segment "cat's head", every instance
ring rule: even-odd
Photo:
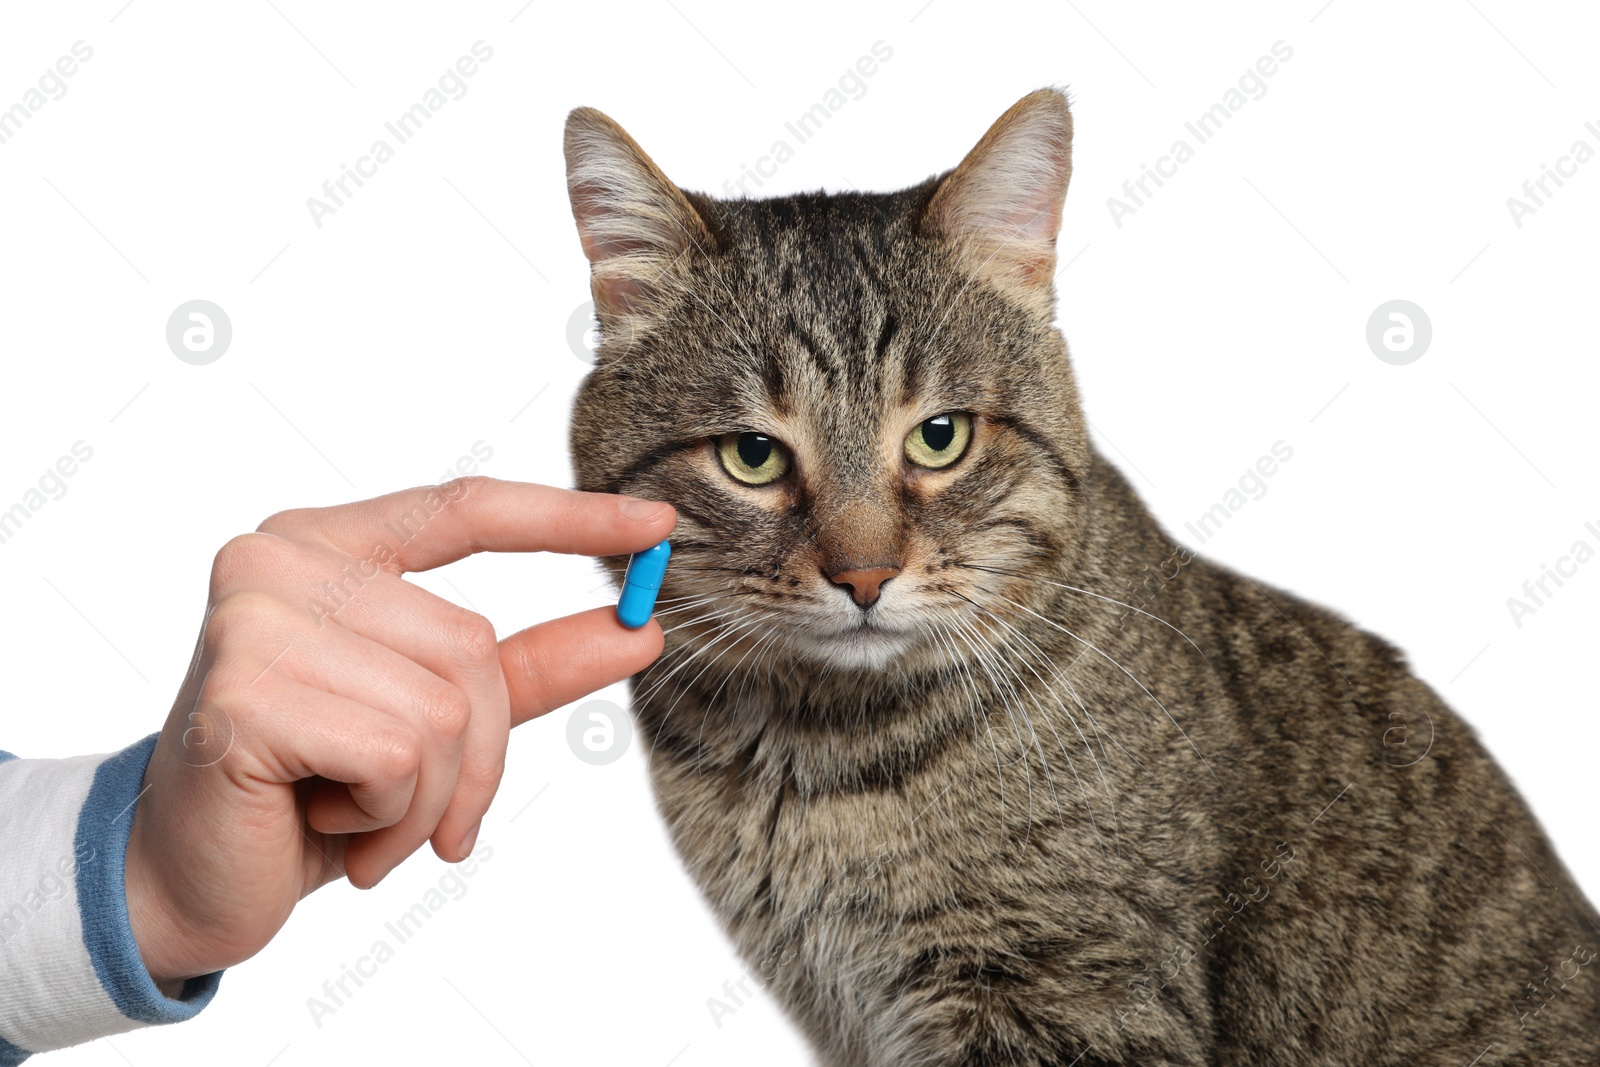
[[[602,342],[576,403],[571,441],[579,488],[666,499],[681,514],[658,615],[677,640],[710,644],[765,661],[788,658],[846,669],[912,668],[970,658],[976,642],[1042,600],[1038,578],[1053,573],[1075,539],[1088,449],[1063,340],[1053,326],[1055,243],[1070,172],[1071,116],[1063,94],[1043,89],[1024,98],[1002,116],[955,169],[894,194],[806,194],[765,199],[718,200],[676,187],[622,128],[592,108],[573,111],[567,122],[565,146],[573,210],[587,258]]]

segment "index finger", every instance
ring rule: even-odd
[[[307,529],[347,554],[406,572],[428,570],[482,551],[513,552],[549,551],[599,556],[638,552],[663,540],[675,525],[676,513],[669,504],[621,495],[590,493],[474,475],[433,486],[423,486],[344,505],[281,512],[268,518],[258,529],[268,533],[290,533]]]

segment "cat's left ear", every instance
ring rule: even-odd
[[[700,214],[623,128],[598,110],[578,107],[568,115],[564,140],[569,196],[584,251],[592,266],[592,290],[601,327],[614,333],[649,315],[665,292],[674,287],[688,257],[713,247],[713,240]]]
[[[957,167],[942,178],[922,217],[923,231],[955,244],[965,264],[1009,295],[1049,317],[1052,312],[1055,245],[1071,170],[1072,119],[1064,92],[1044,88],[1021,99],[999,118]]]

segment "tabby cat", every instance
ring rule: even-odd
[[[591,108],[572,112],[564,136],[570,193],[604,341],[576,402],[571,444],[580,488],[669,499],[681,514],[659,613],[666,652],[633,680],[633,705],[661,812],[684,863],[758,982],[778,999],[827,1065],[1571,1065],[1600,1063],[1600,922],[1504,773],[1391,645],[1308,603],[1198,557],[1170,538],[1091,442],[1054,312],[1055,243],[1070,173],[1071,115],[1061,92],[1041,89],[1007,110],[956,168],[902,191],[720,200],[674,186],[621,127]]]

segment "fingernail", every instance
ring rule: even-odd
[[[624,495],[620,500],[619,507],[622,514],[631,520],[642,523],[650,522],[663,516],[670,510],[670,506],[662,502],[649,500]]]
[[[481,819],[465,834],[457,851],[463,859],[470,855],[481,829]]]

